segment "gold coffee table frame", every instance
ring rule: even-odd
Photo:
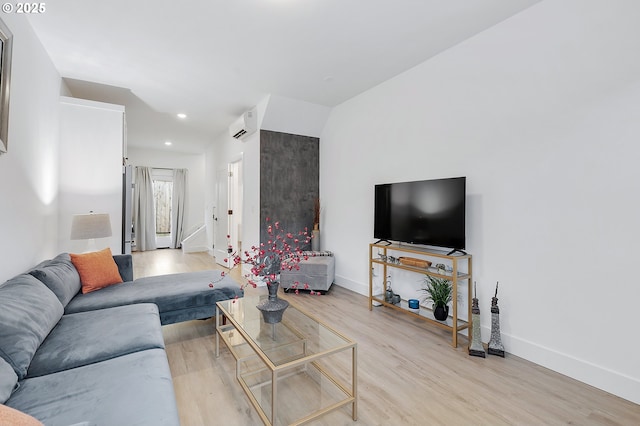
[[[282,322],[275,324],[265,324],[256,305],[267,296],[256,296],[217,302],[218,314],[216,318],[216,357],[219,357],[219,339],[223,340],[236,360],[236,378],[263,421],[267,425],[277,425],[279,413],[283,417],[278,424],[285,422],[292,425],[300,425],[349,404],[352,404],[352,419],[357,421],[357,343],[348,338],[292,304],[285,311]],[[330,357],[351,350],[351,378],[345,373],[340,377],[333,371]],[[320,405],[316,410],[292,420],[290,414],[284,411],[293,406],[300,408],[298,397],[318,395],[311,405]],[[283,407],[282,395],[287,392],[297,395],[288,400],[288,407]],[[287,380],[292,382],[291,386],[283,390],[280,386]],[[229,321],[225,324],[220,324],[223,317]]]

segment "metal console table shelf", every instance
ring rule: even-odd
[[[451,332],[452,346],[457,348],[458,340],[458,333],[466,329],[471,330],[471,321],[472,315],[471,311],[472,285],[472,256],[468,254],[454,255],[429,250],[421,248],[394,244],[389,245],[373,243],[369,245],[369,309],[372,310],[374,301],[383,305],[424,320],[440,328]],[[383,288],[382,293],[374,294],[373,283],[373,265],[383,265],[383,277],[387,277],[389,268],[394,268],[451,280],[453,285],[452,305],[453,311],[451,316],[445,321],[438,321],[433,318],[432,310],[421,305],[419,310],[410,310],[407,301],[403,299],[398,305],[385,301]],[[399,255],[410,254],[418,255],[424,259],[434,261],[434,263],[443,260],[450,264],[452,268],[451,274],[441,275],[436,268],[424,268],[385,261],[391,253]],[[468,309],[466,321],[458,317],[458,287],[466,284],[467,290],[466,294]],[[460,271],[460,266],[466,266],[465,271]]]

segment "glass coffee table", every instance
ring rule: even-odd
[[[217,302],[219,313],[216,318],[216,357],[219,357],[219,339],[223,340],[236,360],[236,377],[264,423],[268,425],[300,425],[351,403],[352,419],[357,421],[357,343],[351,340],[292,304],[285,310],[282,322],[275,324],[266,324],[256,305],[268,296],[255,296]],[[221,322],[223,316],[229,321]]]

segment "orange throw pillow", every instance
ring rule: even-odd
[[[0,404],[0,424],[10,426],[43,426],[43,424],[35,418],[24,413],[7,406]]]
[[[104,288],[110,285],[123,282],[116,264],[109,247],[104,250],[82,254],[70,254],[71,260],[79,274],[82,286],[82,293],[87,293]]]

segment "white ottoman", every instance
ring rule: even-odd
[[[329,290],[334,280],[335,274],[335,259],[331,252],[308,252],[309,256],[307,260],[300,261],[299,265],[300,269],[288,271],[284,270],[280,273],[280,286],[286,291],[293,288],[314,290],[323,293]],[[294,288],[296,282],[300,283]],[[308,287],[304,286],[308,283]]]

